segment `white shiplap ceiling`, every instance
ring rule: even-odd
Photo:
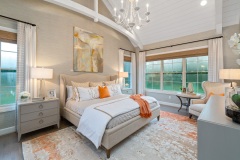
[[[148,3],[150,4],[150,10],[151,14],[150,16],[151,22],[139,30],[135,30],[136,35],[138,36],[143,45],[145,45],[180,37],[194,34],[216,29],[216,16],[222,16],[222,24],[220,25],[227,26],[239,23],[240,5],[240,0],[223,0],[222,9],[222,15],[216,15],[217,11],[215,10],[216,2],[221,0],[208,0],[208,4],[204,7],[200,5],[201,0],[139,0],[140,6],[144,9],[143,12],[145,12],[145,4]],[[120,4],[120,0],[108,0],[112,8],[119,8]]]

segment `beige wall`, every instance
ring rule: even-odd
[[[234,25],[232,26],[224,27],[223,30],[223,44],[224,68],[228,69],[231,68],[240,68],[240,66],[236,63],[236,59],[240,58],[240,56],[238,56],[234,55],[229,47],[227,42],[234,33],[239,33],[240,29],[240,25]],[[209,31],[193,35],[178,38],[171,40],[164,41],[144,46],[144,50],[153,49],[151,48],[156,48],[177,44],[194,41],[198,40],[205,39],[217,36],[221,36],[215,34],[215,30],[211,30],[213,31]],[[149,51],[147,51],[147,54],[155,54],[165,52],[169,52],[178,50],[182,50],[192,48],[204,46],[205,46],[209,45],[207,41],[203,41],[201,42],[193,43],[189,44],[172,47],[161,49]],[[179,100],[174,95],[162,93],[155,93],[147,92],[146,94],[154,97],[160,101],[163,101],[168,103],[172,103],[179,104]],[[240,85],[240,81],[236,81],[239,85]],[[171,99],[169,99],[169,96],[171,96]],[[228,82],[230,81],[225,81]]]
[[[123,48],[134,51],[134,48],[128,38],[109,27],[99,23],[95,23],[93,20],[82,15],[40,0],[1,0],[0,5],[0,14],[6,16],[32,23],[37,24],[37,66],[41,66],[54,69],[54,77],[51,81],[46,81],[46,89],[57,89],[57,95],[59,95],[59,73],[75,75],[83,73],[72,71],[73,67],[73,27],[76,26],[81,28],[98,34],[104,37],[104,53],[103,57],[104,61],[104,72],[99,74],[111,75],[117,73],[118,67],[118,49]],[[0,129],[1,129],[13,126],[15,122],[15,111],[0,113],[0,121],[5,123],[0,123]],[[16,24],[15,22],[0,18],[0,25],[2,26],[16,29]],[[101,1],[99,1],[99,12],[107,17],[111,18],[111,16],[107,9]],[[93,0],[76,0],[74,1],[79,2],[85,6],[93,9]]]
[[[104,73],[98,73],[107,75],[112,74],[116,74],[118,70],[118,48],[124,48],[130,50],[135,50],[128,38],[104,24],[96,23],[91,19],[82,15],[57,6],[40,0],[1,0],[0,10],[0,14],[32,23],[37,24],[37,66],[41,66],[54,69],[54,78],[46,82],[46,89],[55,88],[57,89],[57,93],[59,93],[59,73],[75,75],[83,73],[72,71],[73,67],[73,27],[76,26],[81,28],[98,34],[104,37],[104,53],[103,57],[104,61]],[[99,12],[107,17],[111,18],[111,16],[107,9],[104,5],[102,1],[99,1]],[[93,0],[74,0],[89,8],[93,8]]]

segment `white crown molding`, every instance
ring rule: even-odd
[[[93,1],[95,2],[94,6],[95,10],[92,10],[82,5],[71,0],[65,1],[67,0],[43,0],[48,2],[68,9],[84,15],[94,19],[95,22],[98,21],[116,30],[124,35],[129,38],[129,40],[134,44],[132,45],[136,45],[141,49],[143,49],[143,46],[138,38],[133,34],[128,31],[124,28],[120,26],[113,21],[106,17],[98,13],[98,9],[95,8],[99,7],[97,5],[98,2],[96,2],[97,0]]]

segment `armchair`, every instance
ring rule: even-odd
[[[215,94],[224,94],[225,92],[225,87],[230,87],[231,85],[231,83],[221,83],[205,81],[203,83],[202,81],[202,86],[205,93],[204,97],[201,99],[192,99],[189,109],[189,118],[193,117],[192,116],[192,115],[199,116],[202,111],[204,108],[210,96],[210,94],[211,92]],[[233,83],[233,86],[236,86],[236,83]]]

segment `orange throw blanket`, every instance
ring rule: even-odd
[[[131,95],[130,98],[137,102],[139,104],[140,108],[140,116],[144,118],[148,118],[152,116],[152,115],[149,104],[146,100],[145,100],[140,97],[144,95],[140,94],[134,94],[136,95]]]

